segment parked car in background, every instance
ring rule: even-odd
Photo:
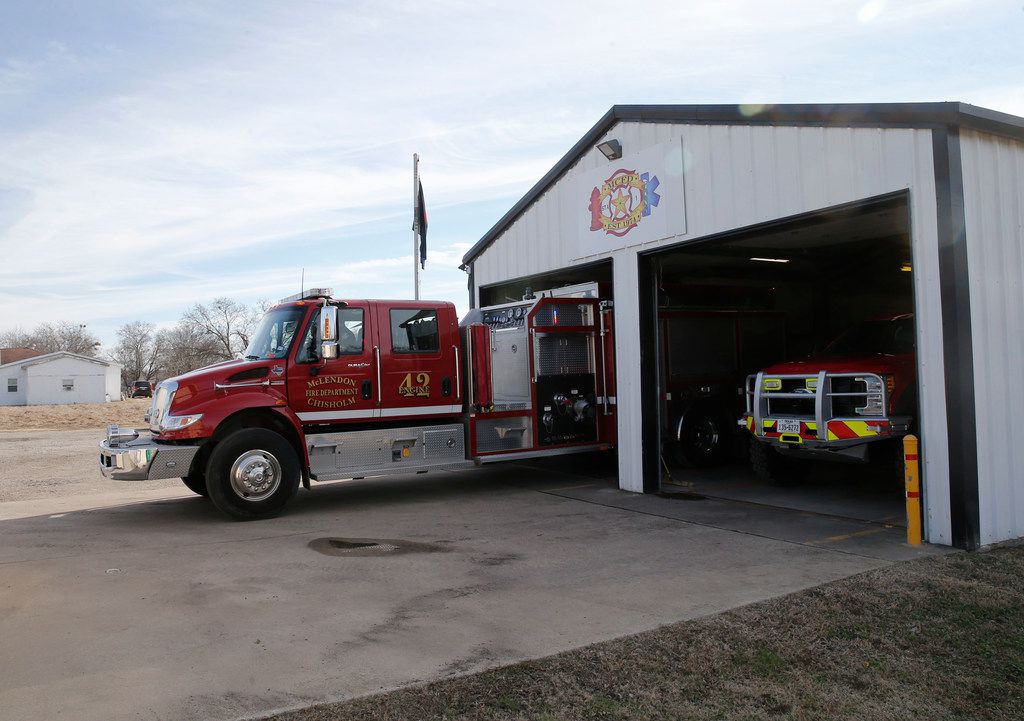
[[[155,382],[144,380],[138,380],[133,382],[129,388],[129,397],[133,398],[142,397],[152,397],[155,387]]]

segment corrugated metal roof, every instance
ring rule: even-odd
[[[616,123],[624,121],[638,122],[710,124],[925,128],[954,126],[1024,140],[1024,118],[959,102],[928,103],[742,105],[617,105],[612,107],[464,256],[463,263],[469,264],[551,185],[555,182]]]
[[[0,368],[17,365],[24,367],[54,360],[65,357],[86,361],[106,366],[114,366],[119,364],[96,357],[91,357],[65,351],[58,351],[32,357],[24,360],[8,362],[3,363]]]

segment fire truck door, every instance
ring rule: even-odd
[[[367,305],[352,304],[338,309],[337,328],[339,351],[335,359],[320,358],[319,309],[313,311],[301,342],[295,352],[295,360],[288,372],[289,403],[303,423],[327,423],[357,421],[378,418],[379,412],[376,362],[370,310]]]
[[[456,360],[458,337],[454,309],[450,306],[412,302],[406,305],[380,303],[376,305],[375,314],[380,350],[382,391],[381,418],[417,418],[461,413],[462,404]]]

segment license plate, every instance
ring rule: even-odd
[[[776,430],[780,433],[795,433],[799,434],[800,430],[800,421],[792,419],[779,419],[776,423]]]

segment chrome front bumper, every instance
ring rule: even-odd
[[[143,436],[127,442],[118,442],[105,438],[99,445],[99,458],[100,470],[104,476],[113,480],[126,481],[138,481],[177,478],[188,475],[193,460],[200,447],[154,443],[149,436]]]

